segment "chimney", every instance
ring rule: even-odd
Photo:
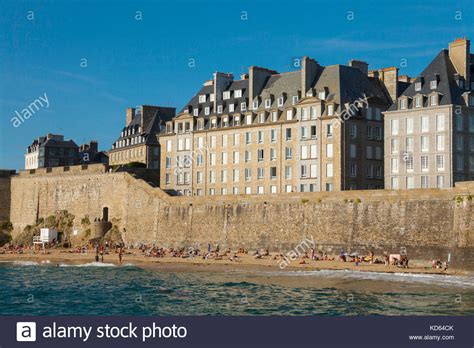
[[[401,82],[410,83],[411,81],[410,77],[407,75],[401,75],[400,77],[399,75],[398,81]]]
[[[126,111],[126,127],[130,124],[135,114],[135,109],[133,108],[127,108]]]
[[[89,151],[92,153],[97,153],[98,151],[98,142],[93,140],[91,140],[89,144]]]
[[[469,67],[470,59],[470,41],[465,38],[459,38],[449,44],[449,55],[450,59],[454,66],[458,74],[464,78],[466,86],[469,86],[470,80],[470,65]]]
[[[313,82],[316,77],[319,65],[315,60],[306,56],[302,58],[301,80],[302,86],[301,84],[302,96],[305,98],[306,94],[311,87],[312,82]]]
[[[353,67],[358,69],[365,75],[363,76],[368,76],[368,63],[364,62],[366,61],[355,60],[353,59],[349,61],[348,65],[351,67]]]
[[[267,78],[274,74],[277,74],[277,71],[271,70],[264,68],[253,66],[249,67],[249,102],[251,106],[254,98],[260,94],[267,80]]]
[[[240,75],[240,80],[247,80],[249,77],[248,73],[245,73]]]
[[[376,77],[382,82],[389,97],[391,103],[394,103],[398,97],[398,68],[394,67],[387,67],[389,68],[378,69],[378,71],[369,71],[369,77]]]
[[[227,73],[215,72],[213,78],[213,83],[214,87],[213,91],[214,95],[214,98],[213,107],[215,111],[217,108],[217,102],[221,100],[222,100],[222,92],[227,89],[232,82],[233,80],[233,74],[229,73]]]

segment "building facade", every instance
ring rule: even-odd
[[[474,180],[474,80],[474,55],[470,53],[470,42],[466,39],[459,39],[450,43],[448,51],[444,48],[416,79],[409,79],[410,84],[385,113],[385,189],[441,188],[453,187],[455,182],[461,181]]]
[[[164,128],[165,122],[171,120],[175,113],[175,108],[155,106],[143,105],[136,108],[128,108],[126,111],[126,126],[123,128],[119,137],[114,143],[109,153],[109,164],[115,166],[125,165],[131,163],[140,164],[144,167],[154,169],[158,169],[160,164],[160,144],[158,140],[162,128]]]
[[[51,167],[75,165],[79,164],[79,149],[76,143],[72,140],[65,140],[63,135],[48,134],[34,140],[30,146],[28,146],[25,156],[25,169],[33,169]]]
[[[160,170],[161,188],[185,195],[267,194],[287,192],[309,192],[383,188],[383,123],[382,114],[396,95],[390,95],[392,87],[388,82],[393,76],[393,68],[384,73],[368,72],[368,63],[353,60],[347,65],[321,66],[314,60],[304,56],[301,70],[281,74],[269,69],[253,67],[237,81],[231,74],[215,73],[212,80],[208,81],[186,105],[176,117],[168,121],[159,136],[162,154]]]

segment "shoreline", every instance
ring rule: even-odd
[[[413,261],[414,266],[407,269],[394,266],[386,266],[382,264],[373,264],[363,263],[357,266],[352,262],[344,262],[337,260],[331,261],[321,260],[317,261],[306,259],[306,264],[299,264],[299,260],[294,261],[282,270],[279,266],[278,260],[272,259],[272,255],[256,259],[250,255],[239,255],[239,261],[232,261],[227,258],[220,260],[209,259],[205,260],[200,257],[190,257],[186,258],[166,256],[162,257],[148,257],[136,252],[126,253],[123,256],[122,264],[119,263],[118,254],[112,253],[104,255],[104,264],[125,265],[131,263],[139,267],[159,267],[163,269],[202,271],[221,272],[236,269],[259,269],[277,271],[308,271],[331,270],[345,270],[365,272],[446,275],[469,275],[473,273],[460,269],[449,269],[445,271],[441,269],[432,269],[427,266],[422,266],[419,262]],[[91,252],[82,254],[69,252],[65,250],[52,250],[45,254],[28,251],[21,254],[14,254],[8,253],[0,254],[0,262],[30,261],[42,264],[82,264],[95,262],[95,254]]]

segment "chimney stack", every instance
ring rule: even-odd
[[[349,61],[348,65],[351,67],[357,68],[358,69],[366,76],[368,76],[368,63],[364,61],[356,60],[353,59]]]
[[[368,72],[368,76],[371,77],[378,78],[383,85],[385,89],[386,93],[390,99],[390,102],[393,103],[397,100],[398,96],[398,84],[399,80],[398,75],[398,68],[394,67],[385,68],[376,70],[372,70]]]
[[[213,83],[214,89],[213,87],[214,99],[213,106],[214,110],[216,110],[218,101],[222,100],[222,92],[227,89],[232,82],[234,77],[233,78],[233,74],[229,73],[215,72],[213,78]]]
[[[305,98],[306,94],[310,88],[312,83],[316,77],[319,65],[315,60],[306,56],[302,58],[301,80],[302,86],[301,84],[302,96]]]
[[[466,86],[469,86],[470,81],[470,41],[465,38],[459,38],[449,44],[449,56],[458,74],[464,78]]]
[[[133,108],[127,108],[126,111],[126,127],[130,124],[135,114],[135,109]]]
[[[268,78],[269,77],[274,74],[277,74],[277,71],[271,70],[264,68],[253,66],[249,67],[249,102],[252,106],[253,99],[260,94]]]

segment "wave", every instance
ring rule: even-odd
[[[22,266],[34,266],[39,265],[39,263],[34,261],[30,261],[16,260],[18,261],[13,261],[14,266],[15,265]]]
[[[116,265],[112,263],[111,263],[92,262],[89,263],[81,264],[65,264],[63,263],[59,264],[59,267],[116,267]]]
[[[402,273],[391,273],[375,272],[344,270],[316,270],[314,271],[257,271],[254,273],[267,276],[298,276],[313,277],[336,278],[360,280],[389,281],[407,282],[438,285],[441,286],[454,286],[468,288],[474,288],[474,276],[458,276],[450,275],[428,274]]]

